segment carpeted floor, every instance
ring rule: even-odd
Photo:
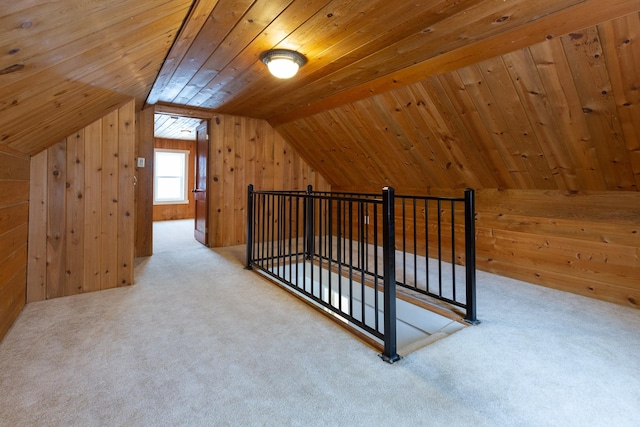
[[[137,262],[135,286],[29,304],[0,345],[0,425],[17,426],[285,425],[302,426],[340,425],[351,426],[395,425],[400,426],[640,426],[640,311],[567,294],[478,272],[479,326],[467,328],[408,355],[394,366],[382,362],[373,350],[283,290],[242,267],[243,247],[210,250],[187,238],[173,248],[170,242],[153,256]]]

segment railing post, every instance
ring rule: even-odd
[[[251,270],[252,268],[252,251],[254,242],[253,241],[253,224],[254,220],[253,216],[254,210],[254,188],[251,183],[248,187],[247,212],[247,218],[246,237],[247,241],[246,254],[246,269]]]
[[[475,236],[475,198],[473,189],[465,189],[465,258],[466,280],[466,316],[463,320],[473,325],[481,322],[477,319],[476,304],[476,279]]]
[[[395,212],[394,189],[386,186],[383,190],[383,203],[382,207],[383,223],[383,251],[384,285],[384,351],[380,356],[385,361],[389,363],[393,363],[401,359],[397,353],[396,316],[396,286],[395,263]]]
[[[312,197],[313,189],[312,185],[308,185],[306,195],[309,197],[306,197],[306,219],[305,217],[306,225],[306,246],[305,250],[306,254],[306,259],[311,260],[315,249],[314,240],[314,201]]]

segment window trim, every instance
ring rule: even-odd
[[[180,153],[184,155],[183,176],[182,175],[183,183],[184,198],[181,200],[157,200],[158,178],[162,178],[164,176],[158,176],[156,167],[154,167],[153,181],[154,185],[153,194],[153,205],[165,205],[186,204],[190,204],[188,188],[189,182],[189,164],[190,150],[161,148],[154,148],[154,165],[157,165],[157,159],[156,154],[160,152],[169,153]]]

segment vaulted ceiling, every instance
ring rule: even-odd
[[[382,182],[446,187],[479,186],[514,188],[544,188],[638,190],[640,169],[638,142],[640,69],[638,17],[640,0],[523,0],[126,0],[96,1],[0,0],[0,145],[32,155],[76,131],[134,96],[137,108],[158,103],[210,109],[218,112],[266,119],[336,186],[378,185]],[[261,52],[273,48],[290,48],[305,54],[309,61],[294,79],[283,81],[272,78],[258,58]]]

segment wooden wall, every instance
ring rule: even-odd
[[[141,168],[136,167],[135,211],[136,209],[135,222],[135,257],[149,256],[152,254],[153,242],[153,185],[154,145],[155,141],[154,134],[154,108],[152,107],[136,113],[136,118],[137,126],[136,130],[137,136],[136,140],[135,155],[136,159],[145,158],[145,167]]]
[[[640,192],[588,192],[521,190],[487,190],[478,191],[477,204],[477,258],[478,268],[501,275],[640,309]]]
[[[133,284],[134,192],[135,104],[132,100],[121,107],[48,149],[32,157],[31,164],[29,243],[27,289],[27,301],[30,302]]]
[[[476,234],[477,268],[503,276],[640,309],[640,192],[478,189],[476,193]],[[419,189],[406,187],[396,189],[396,194],[428,194],[462,197],[462,190],[440,189]],[[456,263],[464,264],[462,233],[463,217],[458,214],[455,219],[457,226]],[[430,249],[435,249],[435,213],[430,206]],[[396,203],[396,218],[397,248],[401,247],[399,234],[402,227],[400,216],[400,205]],[[374,187],[366,188],[337,188],[336,191],[361,191],[378,192]],[[417,248],[418,254],[424,254],[424,240],[419,234]],[[444,228],[449,231],[449,213],[445,207],[443,217]],[[411,224],[408,220],[406,227],[409,232],[408,246],[413,248]],[[424,227],[422,210],[418,209],[418,230]],[[444,239],[445,258],[450,256],[450,242]],[[430,251],[430,257],[437,256]]]
[[[175,204],[153,205],[153,221],[188,219],[194,218],[195,207],[193,193],[188,190],[188,204]],[[154,146],[156,148],[183,150],[189,150],[188,161],[189,166],[188,175],[188,184],[187,188],[190,190],[194,188],[194,175],[195,141],[167,139],[156,138]]]
[[[4,336],[25,305],[27,245],[28,227],[30,165],[28,156],[0,146],[0,340]]]
[[[211,246],[228,246],[246,243],[246,212],[247,186],[253,183],[255,190],[304,189],[310,184],[317,190],[324,191],[331,189],[326,180],[306,163],[293,149],[266,121],[226,115],[216,115],[212,122],[210,144],[211,153],[210,170],[210,236]]]
[[[248,184],[254,184],[255,189],[305,189],[309,183],[319,190],[330,190],[329,182],[297,154],[293,148],[264,120],[217,114],[207,110],[190,109],[168,106],[156,106],[145,109],[138,115],[139,121],[137,156],[146,157],[147,167],[137,169],[138,185],[136,192],[136,256],[148,256],[152,254],[153,241],[151,208],[153,201],[153,164],[148,160],[153,151],[153,124],[154,110],[176,116],[195,117],[211,121],[209,172],[209,245],[213,247],[241,244],[245,242],[246,201]]]

